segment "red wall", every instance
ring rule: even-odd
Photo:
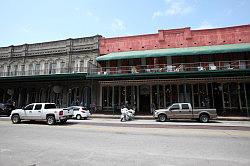
[[[113,52],[121,52],[137,50],[148,50],[164,48],[192,47],[195,46],[220,45],[227,44],[250,43],[250,25],[243,25],[239,26],[220,28],[213,29],[195,30],[190,30],[190,28],[186,28],[166,30],[160,30],[155,34],[151,34],[132,36],[119,37],[111,38],[101,38],[100,43],[100,55],[107,54]]]

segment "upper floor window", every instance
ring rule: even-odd
[[[18,65],[14,65],[14,73],[13,73],[16,77],[18,69]]]
[[[7,66],[7,76],[11,75],[10,74],[10,66]]]
[[[33,64],[30,64],[29,67],[29,75],[33,75],[33,69],[34,71],[33,67]]]
[[[25,65],[21,65],[21,75],[25,75]]]
[[[40,72],[40,64],[36,64],[35,67],[35,73],[37,76]]]

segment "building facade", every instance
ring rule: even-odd
[[[19,107],[23,106],[32,102],[54,102],[60,107],[65,107],[74,104],[90,105],[91,101],[91,88],[92,84],[88,81],[85,78],[89,65],[96,63],[95,59],[99,54],[98,46],[99,36],[94,36],[92,37],[88,37],[48,42],[5,47],[0,48],[0,102],[15,102],[16,106]]]
[[[141,35],[110,38],[106,38],[99,36],[88,37],[48,42],[5,47],[0,47],[0,102],[15,102],[16,106],[20,107],[33,102],[54,102],[60,107],[66,107],[70,105],[81,105],[99,110],[104,113],[120,113],[120,108],[124,105],[136,108],[136,114],[151,114],[153,109],[164,108],[175,102],[190,102],[194,108],[216,108],[219,115],[226,116],[250,116],[250,25],[198,30],[192,30],[188,28],[165,30],[159,30],[158,33]]]
[[[100,55],[97,59],[98,65],[88,73],[87,79],[98,81],[99,86],[100,84],[98,103],[102,107],[103,111],[109,111],[118,112],[122,105],[127,104],[136,109],[136,113],[141,114],[148,114],[152,113],[153,108],[165,108],[172,103],[177,102],[190,102],[194,108],[216,108],[219,115],[248,116],[250,112],[250,44],[250,25],[239,26],[204,30],[193,30],[187,28],[168,30],[159,30],[157,34],[152,34],[111,38],[100,38]]]

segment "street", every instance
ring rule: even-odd
[[[231,126],[237,126],[240,128],[231,130],[230,128],[209,129],[209,128],[198,129],[194,126],[201,126],[200,123],[190,122],[179,122],[179,124],[185,124],[177,126],[178,122],[169,122],[158,125],[170,127],[143,127],[143,121],[134,121],[134,123],[127,122],[124,126],[118,125],[118,119],[110,120],[91,120],[83,121],[71,120],[65,125],[59,125],[49,126],[42,122],[25,122],[14,125],[6,118],[0,121],[0,165],[5,166],[20,165],[24,166],[47,165],[165,165],[246,165],[250,165],[250,131],[245,129],[241,130],[242,125],[249,128],[249,122],[227,122],[223,124],[210,123],[209,126]],[[185,128],[186,123],[194,127]],[[105,126],[100,125],[105,123],[114,125]],[[146,122],[151,125],[151,120]],[[131,126],[126,126],[126,124],[131,124]]]

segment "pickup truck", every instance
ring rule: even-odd
[[[154,118],[160,121],[161,122],[163,122],[169,119],[194,119],[199,120],[199,121],[204,123],[209,122],[210,119],[217,119],[217,116],[216,109],[192,109],[192,107],[190,103],[174,103],[167,108],[165,109],[159,109],[154,111]]]
[[[22,119],[23,120],[46,120],[47,124],[49,125],[53,125],[57,122],[64,123],[66,123],[67,120],[73,116],[73,111],[67,110],[68,109],[56,108],[56,107],[55,103],[32,103],[21,109],[16,109],[12,111],[11,115],[11,119],[14,124],[20,123]]]

